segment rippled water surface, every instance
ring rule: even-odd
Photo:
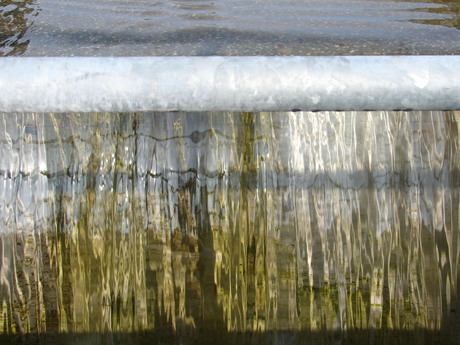
[[[118,344],[184,343],[313,344],[407,344],[458,343],[459,306],[459,114],[454,112],[315,112],[289,113],[152,113],[126,114],[0,114],[0,341],[19,342]]]
[[[80,55],[114,55],[118,56],[135,55],[316,55],[367,54],[460,54],[459,8],[457,0],[409,1],[325,0],[249,1],[245,0],[227,1],[213,0],[136,1],[122,0],[2,0],[0,7],[0,17],[2,28],[0,39],[0,52],[4,55],[56,55],[61,56]]]

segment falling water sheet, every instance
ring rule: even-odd
[[[11,343],[130,343],[134,344],[211,342],[263,344],[407,343],[458,342],[458,288],[460,244],[458,222],[459,112],[376,112],[170,113],[76,114],[0,114],[0,261],[0,341]]]

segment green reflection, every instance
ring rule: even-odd
[[[460,29],[460,2],[457,0],[415,0],[411,1],[407,0],[391,0],[394,1],[410,2],[425,3],[431,3],[435,4],[444,5],[439,7],[419,8],[410,11],[433,13],[445,15],[445,18],[439,19],[422,19],[418,20],[414,19],[410,20],[410,22],[423,24],[434,25],[439,25],[448,27],[453,28]]]
[[[19,1],[11,0],[2,0],[0,4],[0,56],[19,55],[24,54],[30,41],[23,39],[27,32],[33,24],[32,18],[38,14],[38,8],[35,0],[23,0]]]

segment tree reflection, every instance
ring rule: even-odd
[[[415,2],[428,3],[432,3],[442,5],[444,5],[439,7],[419,8],[414,9],[414,11],[424,11],[422,12],[441,14],[446,15],[441,19],[414,19],[409,21],[416,23],[434,25],[439,25],[448,27],[453,28],[460,29],[460,2],[457,0],[390,0],[392,1]]]
[[[0,4],[0,56],[22,55],[26,50],[30,40],[23,38],[33,23],[32,17],[36,16],[38,12],[38,7],[35,0],[24,0],[20,1],[8,0],[2,0]]]
[[[426,12],[442,14],[447,14],[446,18],[440,19],[436,19],[413,21],[419,23],[435,25],[440,25],[458,29],[460,29],[460,15],[459,17],[460,9],[460,2],[457,0],[435,0],[431,2],[444,5],[443,7],[431,8],[426,9]]]

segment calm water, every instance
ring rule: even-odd
[[[25,55],[34,56],[53,55],[62,56],[113,55],[117,56],[136,55],[308,55],[373,54],[460,54],[459,15],[460,9],[457,0],[439,0],[419,2],[406,1],[324,0],[251,1],[187,0],[164,1],[136,0],[26,0],[20,1],[2,0],[0,7],[0,17],[2,28],[0,35],[0,53],[4,55]]]
[[[92,114],[1,114],[0,119],[0,218],[1,224],[0,341],[63,343],[187,343],[197,342],[303,344],[369,343],[384,344],[458,343],[460,238],[459,233],[459,112],[307,113],[192,113]]]

